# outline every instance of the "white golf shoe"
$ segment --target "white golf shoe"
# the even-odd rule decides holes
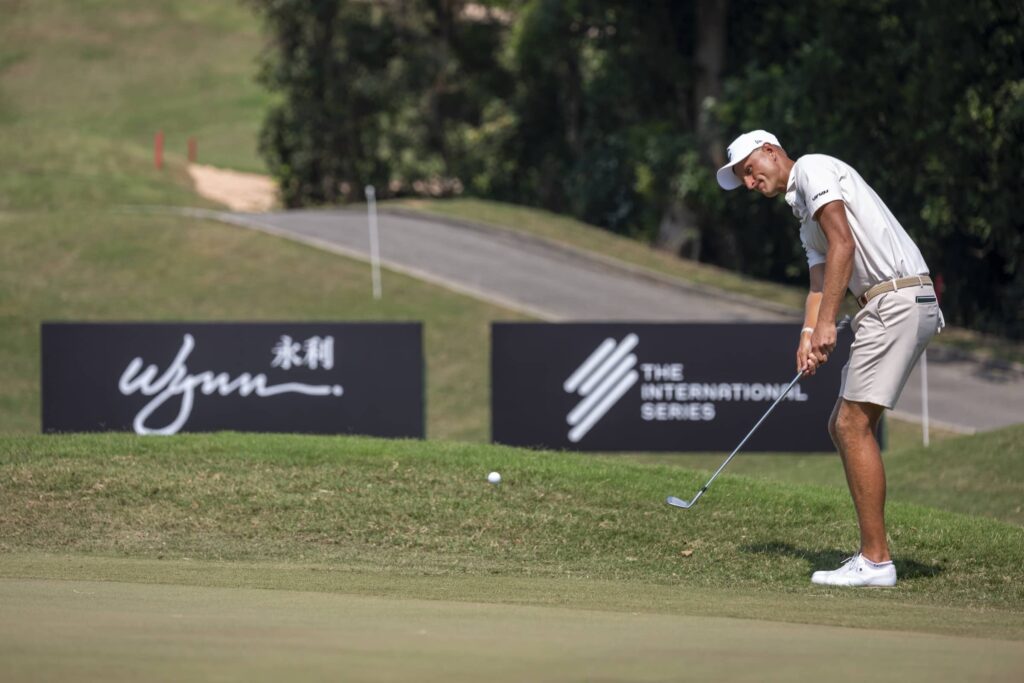
[[[832,571],[817,571],[812,574],[811,580],[813,584],[832,586],[861,587],[891,587],[896,585],[897,577],[895,566],[891,561],[883,563],[874,563],[859,553],[845,561],[840,568]]]

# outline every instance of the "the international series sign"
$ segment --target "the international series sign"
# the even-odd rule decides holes
[[[227,430],[266,432],[331,433],[420,438],[424,436],[424,372],[420,323],[47,323],[42,326],[42,426],[44,432],[125,431],[148,434]]]
[[[792,324],[695,324],[497,323],[492,326],[492,439],[510,445],[593,451],[731,451],[790,383],[796,373],[795,354],[798,339]],[[841,369],[848,357],[851,334],[840,333],[838,348],[815,376],[801,379],[745,446],[744,451],[833,451],[826,425],[839,392]]]

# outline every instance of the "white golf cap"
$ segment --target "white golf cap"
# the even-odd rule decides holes
[[[733,172],[732,167],[743,160],[766,142],[781,147],[777,138],[772,134],[763,130],[754,130],[738,136],[727,148],[727,163],[717,171],[717,179],[720,186],[726,190],[733,190],[744,184]]]

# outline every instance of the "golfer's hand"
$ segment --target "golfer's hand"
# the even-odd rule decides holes
[[[814,332],[810,335],[810,358],[814,361],[816,366],[820,366],[828,361],[829,356],[836,347],[837,335],[836,327],[834,321],[818,319]]]
[[[796,358],[797,370],[806,375],[813,375],[816,370],[817,364],[811,356],[811,332],[802,332],[800,336],[800,340],[796,354]]]

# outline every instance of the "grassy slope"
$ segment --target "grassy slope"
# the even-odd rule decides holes
[[[0,237],[0,315],[6,332],[0,339],[0,431],[31,432],[39,430],[38,324],[46,319],[132,319],[155,320],[208,319],[416,319],[425,321],[428,374],[428,434],[434,438],[480,441],[488,439],[488,326],[491,319],[514,319],[514,315],[399,275],[387,274],[387,296],[378,303],[369,298],[366,266],[288,242],[211,223],[138,215],[49,213],[6,217]],[[901,429],[894,434],[888,459],[892,497],[968,512],[978,512],[1021,524],[1024,520],[1019,509],[1021,437],[1017,431],[1002,448],[1003,458],[993,449],[960,445],[912,450],[917,431]],[[778,480],[844,486],[842,471],[834,457],[743,455],[730,465],[730,471]],[[635,456],[639,459],[706,469],[717,468],[722,454],[684,456]],[[968,448],[973,455],[968,461],[957,456]],[[960,496],[965,486],[973,487],[974,495]]]
[[[519,318],[516,314],[393,274],[386,274],[387,297],[377,304],[368,298],[368,274],[365,265],[261,235],[187,219],[112,212],[111,207],[128,204],[204,205],[194,193],[184,167],[187,136],[198,137],[201,161],[244,170],[260,170],[255,135],[270,100],[254,82],[255,60],[260,45],[258,21],[242,3],[183,0],[145,4],[124,0],[83,3],[70,0],[4,3],[0,34],[0,153],[5,161],[0,177],[0,403],[0,432],[39,430],[38,324],[47,319],[120,320],[359,319],[424,321],[428,380],[428,434],[437,438],[480,440],[487,438],[487,334],[490,320]],[[158,127],[167,134],[167,165],[161,172],[152,167],[152,137]]]
[[[766,483],[737,477],[722,478],[700,508],[684,513],[661,503],[666,492],[696,490],[704,475],[685,470],[491,446],[345,438],[221,434],[152,438],[117,435],[0,438],[0,551],[18,554],[4,566],[15,566],[24,553],[59,553],[146,559],[302,564],[342,571],[392,573],[399,576],[482,577],[593,581],[659,586],[752,596],[780,604],[778,619],[837,623],[832,615],[855,605],[955,608],[967,622],[990,610],[1002,624],[1008,613],[1024,613],[1024,528],[900,503],[889,506],[891,533],[903,581],[897,589],[869,594],[819,589],[807,584],[808,571],[833,565],[857,543],[846,494],[836,489]],[[829,610],[807,610],[806,597],[828,595]],[[488,469],[501,469],[506,481],[496,489],[483,480]],[[789,595],[801,608],[791,613],[784,607]],[[627,610],[641,598],[621,597]]]
[[[397,275],[387,274],[387,296],[378,303],[369,298],[366,266],[282,240],[210,223],[139,215],[48,213],[7,216],[0,231],[0,315],[6,333],[0,336],[0,430],[7,432],[36,432],[39,424],[38,324],[47,319],[123,320],[240,319],[414,319],[425,321],[428,374],[428,434],[434,438],[480,441],[488,439],[488,321],[516,317],[512,314]],[[731,471],[782,480],[843,486],[842,470],[832,457],[743,455],[730,465]],[[999,492],[1013,476],[993,481],[991,464],[972,457],[961,480],[990,486],[991,495],[957,497],[951,493],[935,501],[961,511],[978,510],[1020,523],[1012,488]],[[909,460],[902,454],[917,437],[917,432],[900,430],[893,438],[889,461],[893,495],[897,500],[906,492],[893,465],[906,459],[908,472],[932,482],[950,481],[947,469],[933,467],[935,453],[923,450]],[[713,470],[722,454],[636,457]],[[1020,454],[1020,440],[1006,449]],[[943,462],[957,463],[951,454]]]
[[[0,24],[0,151],[5,161],[0,176],[0,211],[138,203],[196,203],[183,169],[189,135],[198,138],[200,161],[245,170],[262,170],[255,143],[257,130],[271,98],[253,80],[260,43],[258,22],[248,9],[236,2],[207,3],[196,0],[140,3],[129,0],[107,0],[89,3],[72,0],[37,0],[2,3],[4,19]],[[157,130],[164,130],[169,168],[162,173],[153,169],[152,140]]]
[[[428,384],[427,406],[428,435],[434,438],[485,440],[488,435],[488,386],[489,322],[495,319],[517,319],[515,314],[397,274],[385,273],[386,296],[377,302],[371,298],[368,266],[284,240],[214,223],[140,215],[48,213],[7,217],[0,232],[0,353],[0,432],[33,432],[39,430],[39,323],[50,319],[95,320],[423,320]]]

